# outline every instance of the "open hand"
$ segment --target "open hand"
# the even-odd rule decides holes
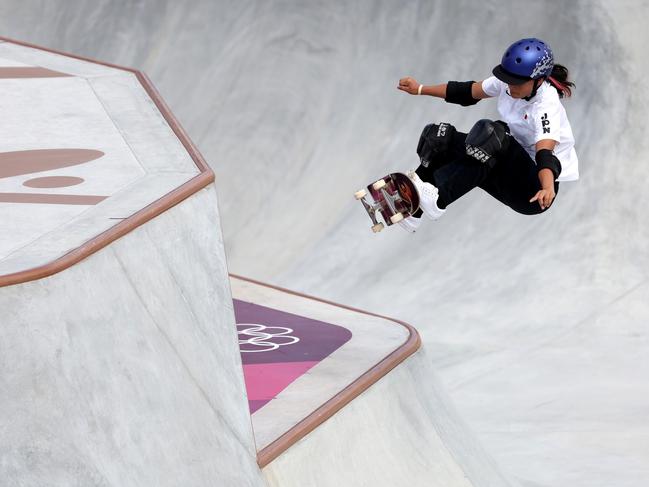
[[[421,84],[412,77],[406,77],[399,80],[398,89],[406,92],[412,95],[416,95],[418,93],[418,89]]]
[[[542,211],[549,207],[552,203],[556,195],[553,187],[551,187],[547,189],[542,189],[536,193],[536,194],[530,201],[530,203],[537,201],[541,207]]]

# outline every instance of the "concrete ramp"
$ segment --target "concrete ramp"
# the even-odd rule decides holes
[[[468,424],[508,476],[529,487],[645,487],[649,476],[649,229],[648,220],[649,141],[645,129],[649,103],[646,93],[649,3],[645,1],[429,0],[388,1],[216,0],[159,1],[9,0],[0,3],[0,31],[3,35],[141,69],[147,72],[217,173],[222,227],[231,272],[406,321],[417,327],[430,362]],[[519,216],[478,189],[450,206],[445,217],[410,236],[398,229],[375,236],[369,230],[367,217],[351,194],[386,171],[406,170],[419,164],[415,150],[421,129],[429,122],[448,121],[466,132],[478,118],[498,118],[495,100],[464,108],[428,98],[409,96],[395,89],[399,78],[409,74],[425,84],[487,77],[511,41],[535,35],[550,43],[559,61],[568,67],[578,87],[565,105],[575,134],[581,180],[561,185],[554,208],[540,217]],[[1,133],[12,133],[6,122],[13,112],[3,109],[0,118]],[[1,151],[12,151],[3,134]],[[386,270],[386,261],[401,264]],[[67,171],[59,176],[84,177]],[[66,71],[51,64],[48,71]],[[336,184],[322,184],[334,175]]]
[[[143,73],[6,40],[0,43],[0,97],[10,109],[7,137],[0,143],[0,230],[0,387],[0,484],[28,486],[264,486],[350,486],[505,487],[511,485],[499,472],[455,412],[434,375],[415,328],[395,320],[228,275],[213,174]]]
[[[235,310],[255,436],[264,475],[270,486],[390,486],[401,485],[429,487],[510,486],[458,415],[437,379],[425,350],[420,349],[420,339],[415,329],[405,323],[239,277],[232,277]]]
[[[256,457],[239,353],[212,173],[142,74],[4,41],[0,46],[0,80],[2,105],[12,107],[2,126],[10,129],[0,144],[1,227],[0,280],[0,432],[0,484],[28,486],[136,486],[216,485],[264,486]]]

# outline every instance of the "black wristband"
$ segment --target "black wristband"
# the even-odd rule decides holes
[[[445,102],[457,104],[464,106],[470,106],[476,104],[479,100],[474,99],[472,96],[472,86],[475,81],[466,81],[462,82],[454,81],[449,81],[447,84]]]
[[[546,168],[552,170],[555,180],[558,178],[561,173],[562,169],[561,163],[551,150],[547,149],[542,149],[536,152],[535,159],[539,171]]]

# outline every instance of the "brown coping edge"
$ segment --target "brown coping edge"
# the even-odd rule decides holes
[[[301,297],[341,308],[391,321],[403,326],[409,331],[408,339],[398,348],[306,417],[284,434],[257,453],[257,464],[263,469],[293,445],[310,433],[378,381],[420,348],[421,344],[421,339],[416,329],[407,323],[391,318],[300,293],[247,278],[231,273],[230,277]]]
[[[75,264],[167,210],[214,181],[214,174],[149,79],[144,73],[137,70],[23,42],[0,36],[0,40],[134,73],[146,91],[152,99],[201,172],[198,176],[123,221],[61,257],[43,266],[16,273],[0,276],[0,287],[22,283],[46,277],[59,272]],[[407,358],[418,350],[421,344],[421,340],[415,328],[404,322],[373,313],[310,296],[236,275],[230,273],[231,277],[246,281],[305,298],[398,323],[408,329],[409,337],[402,345],[317,409],[280,437],[258,452],[257,461],[261,468],[265,467],[289,448],[339,411]]]
[[[154,102],[173,131],[185,148],[201,173],[176,189],[105,231],[96,236],[79,247],[44,265],[15,273],[0,276],[0,287],[18,284],[50,276],[74,265],[167,210],[214,182],[214,173],[182,127],[149,79],[144,73],[134,69],[104,62],[0,36],[0,41],[16,44],[125,71],[134,73],[145,90]]]

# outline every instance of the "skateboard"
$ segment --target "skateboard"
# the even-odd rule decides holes
[[[368,185],[366,189],[359,190],[354,195],[363,205],[373,223],[372,231],[376,233],[381,231],[386,226],[376,218],[379,212],[386,225],[390,226],[412,215],[419,209],[420,199],[416,186],[406,174],[400,173],[392,173]]]

